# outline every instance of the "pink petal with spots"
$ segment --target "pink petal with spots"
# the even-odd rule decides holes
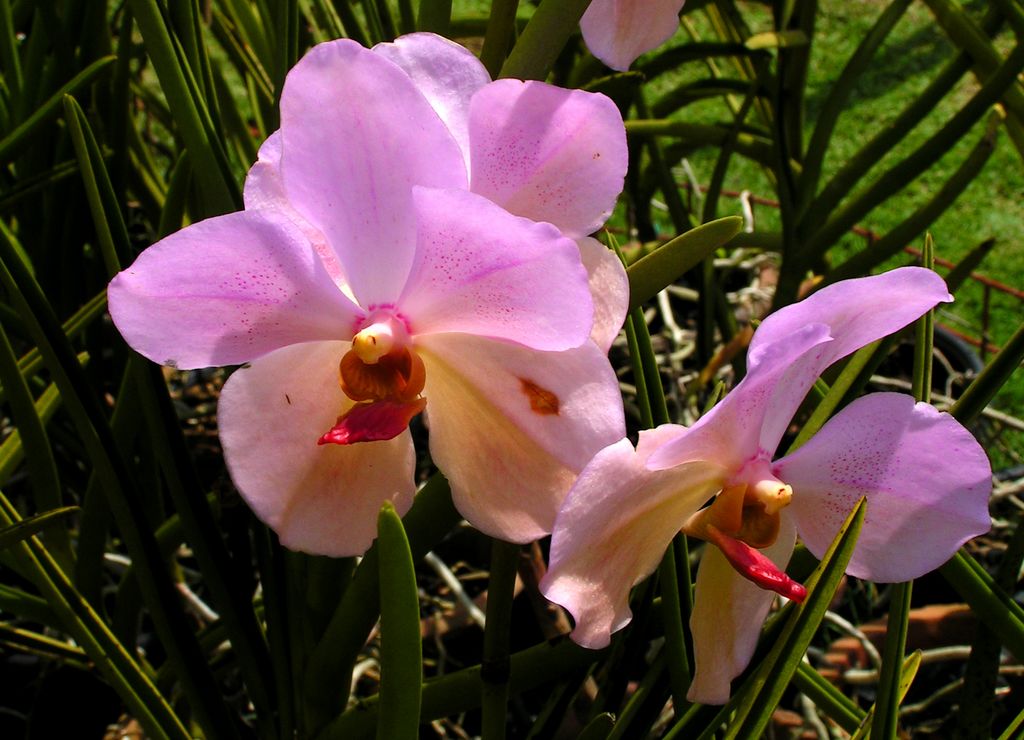
[[[791,510],[799,531],[809,550],[820,558],[860,497],[867,496],[866,519],[847,573],[885,583],[912,579],[941,566],[967,540],[990,530],[987,503],[991,488],[991,468],[984,451],[971,434],[950,416],[904,394],[875,393],[856,400],[827,423],[810,441],[774,465],[776,475],[794,488]]]
[[[553,226],[513,216],[484,198],[468,192],[417,188],[414,201],[418,226],[417,253],[409,281],[398,304],[414,335],[459,332],[500,339],[507,339],[535,349],[560,350],[576,347],[588,341],[593,322],[593,304],[577,244],[561,235]]]
[[[375,539],[377,514],[384,501],[391,499],[400,515],[410,508],[414,492],[415,453],[408,430],[391,440],[353,445],[317,445],[317,441],[353,403],[339,390],[337,364],[350,345],[346,342],[318,342],[287,347],[272,353],[236,371],[225,384],[219,401],[218,418],[225,456],[233,481],[256,515],[277,533],[283,545],[291,549],[335,557],[361,555]]]
[[[628,278],[622,262],[614,252],[595,239],[588,237],[577,239],[582,261],[587,271],[589,287],[594,304],[594,322],[590,337],[606,354],[622,328],[627,313],[629,294]]]
[[[548,599],[565,607],[574,617],[573,641],[594,650],[608,645],[612,634],[630,622],[629,589],[654,572],[667,548],[686,520],[720,489],[726,472],[710,462],[693,462],[665,471],[648,471],[644,453],[635,451],[629,440],[623,439],[601,450],[585,468],[560,508],[552,536],[549,570],[539,586]],[[652,446],[641,431],[640,449]]]
[[[698,569],[693,608],[690,623],[693,638],[695,665],[694,676],[687,698],[694,703],[721,705],[728,701],[731,691],[731,681],[745,670],[755,650],[763,623],[775,598],[775,593],[760,588],[736,573],[723,554],[714,545],[706,545]],[[779,536],[775,544],[762,550],[762,554],[784,570],[792,553],[795,541],[795,529],[789,517],[783,515]]]
[[[415,254],[416,234],[412,190],[415,185],[464,189],[467,183],[464,159],[455,139],[405,71],[384,57],[348,40],[337,40],[316,46],[288,73],[281,99],[282,173],[285,191],[292,207],[321,232],[338,255],[356,299],[365,307],[394,302],[407,278]]]
[[[618,381],[603,353],[591,342],[564,352],[538,352],[518,345],[462,334],[440,334],[416,338],[417,348],[426,366],[427,421],[429,426],[431,457],[450,481],[456,507],[478,530],[514,542],[528,542],[550,533],[558,507],[578,473],[598,450],[626,433]]]
[[[281,136],[279,130],[270,135],[260,147],[257,160],[250,169],[245,180],[243,195],[246,210],[272,210],[291,219],[304,233],[314,247],[332,278],[341,289],[347,292],[348,283],[336,253],[327,244],[323,235],[293,209],[285,193],[280,169],[281,149]]]
[[[268,210],[228,214],[199,222],[171,235],[145,250],[130,267],[116,275],[108,289],[109,310],[116,326],[134,349],[155,362],[186,368],[240,364],[292,343],[350,337],[360,310],[345,297],[331,279],[305,235],[286,217]]]
[[[642,54],[659,46],[670,38],[679,26],[678,15],[685,0],[593,0],[580,21],[580,25],[584,40],[591,53],[612,69],[626,71],[634,60]]]
[[[480,60],[464,47],[433,33],[414,33],[399,37],[393,42],[377,44],[372,51],[383,56],[402,68],[437,113],[458,143],[468,164],[470,155],[469,134],[469,104],[474,93],[492,80]]]
[[[607,220],[622,189],[627,163],[625,128],[617,107],[604,95],[575,90],[567,90],[542,83],[503,79],[482,88],[473,98],[470,109],[471,189],[516,214],[533,220],[550,222],[574,239],[594,232]]]

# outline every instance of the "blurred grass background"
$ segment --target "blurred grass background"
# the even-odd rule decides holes
[[[836,127],[824,166],[822,182],[826,182],[866,140],[893,120],[906,105],[917,96],[957,52],[924,3],[912,3],[878,53],[871,69],[859,81]],[[992,155],[982,171],[959,198],[929,229],[935,241],[937,256],[956,262],[987,238],[997,243],[978,271],[1018,289],[1024,287],[1024,161],[1001,129]],[[823,100],[859,43],[887,4],[871,0],[821,0],[814,38],[806,99],[805,142],[810,135]],[[986,123],[984,119],[931,169],[864,219],[860,225],[883,236],[938,190],[984,134]],[[941,127],[979,87],[975,78],[968,73],[948,96],[889,154],[878,161],[860,185],[862,190]],[[981,335],[982,287],[971,281],[958,292],[956,303],[946,311],[946,323],[974,336]],[[1016,330],[1024,313],[1024,304],[1009,295],[992,293],[990,341],[999,346]],[[734,157],[723,187],[772,199],[774,190],[762,170],[747,159]],[[694,102],[676,116],[696,123],[725,123],[732,118],[721,98]],[[652,92],[666,92],[690,76],[695,81],[707,76],[702,63],[691,63],[676,73],[653,82]],[[995,405],[1015,415],[1024,416],[1024,384],[1010,383],[1000,392]],[[695,151],[687,160],[702,185],[709,181],[717,155],[716,147]],[[765,5],[739,2],[747,21],[759,22],[754,31],[771,31],[771,17]],[[833,265],[864,246],[864,237],[849,233],[831,250]],[[759,206],[755,212],[758,231],[778,231],[779,219],[771,207]],[[719,215],[742,214],[738,200],[722,199]],[[994,42],[1003,54],[1012,46],[1012,31],[1006,28]],[[963,6],[979,23],[987,4],[976,0]],[[688,14],[699,34],[713,37],[701,14]],[[910,257],[905,255],[890,261],[889,267],[906,264]],[[659,225],[667,232],[673,231],[666,215]],[[911,246],[922,246],[923,232]]]

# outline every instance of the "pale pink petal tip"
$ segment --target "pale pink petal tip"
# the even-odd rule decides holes
[[[517,215],[555,225],[565,235],[575,239],[590,234],[602,226],[611,213],[623,186],[628,160],[625,131],[621,114],[613,101],[601,94],[560,88],[540,82],[503,79],[486,86],[474,95],[470,108],[471,189]]]
[[[678,15],[684,4],[684,0],[593,0],[580,22],[583,38],[592,54],[614,70],[624,71],[642,54],[658,47],[673,35],[679,24]]]

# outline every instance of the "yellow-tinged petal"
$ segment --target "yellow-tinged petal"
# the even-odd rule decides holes
[[[651,471],[646,468],[646,455],[635,451],[628,440],[623,439],[599,452],[583,471],[559,512],[552,538],[550,568],[540,587],[546,597],[570,610],[576,622],[573,639],[586,647],[599,648],[609,644],[611,633],[625,626],[632,616],[628,604],[630,588],[655,570],[670,542],[690,516],[722,486],[726,474],[713,462],[695,461],[666,471]],[[640,450],[646,449],[644,436],[661,432],[641,432]]]
[[[473,525],[488,534],[517,542],[529,542],[550,532],[559,505],[583,466],[599,449],[625,434],[618,383],[602,352],[591,342],[565,352],[542,352],[501,341],[461,334],[447,334],[419,338],[416,348],[427,365],[425,391],[432,458],[451,483],[455,506]]]
[[[389,440],[352,445],[317,445],[318,438],[335,423],[338,414],[347,412],[354,403],[343,394],[337,380],[337,358],[349,349],[348,342],[319,342],[293,345],[271,353],[237,370],[228,380],[220,397],[218,417],[226,461],[237,488],[260,519],[277,532],[283,545],[291,549],[332,556],[361,555],[376,537],[376,517],[382,503],[389,499],[401,515],[411,506],[414,490],[415,451],[408,430]]]
[[[693,611],[690,622],[694,645],[695,669],[694,676],[688,695],[690,701],[706,704],[724,704],[729,698],[731,681],[746,668],[755,649],[762,625],[776,594],[762,589],[739,574],[716,546],[708,545],[704,550],[698,569]],[[775,543],[761,551],[781,569],[785,568],[792,553],[796,535],[792,520],[784,513],[781,517],[780,533]]]

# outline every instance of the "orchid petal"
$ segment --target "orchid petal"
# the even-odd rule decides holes
[[[409,281],[399,303],[400,311],[410,320],[410,330],[417,335],[448,332],[461,332],[515,341],[535,349],[561,351],[587,342],[593,323],[593,304],[577,246],[549,224],[536,223],[513,215],[484,198],[465,191],[415,188],[415,204],[418,223],[417,255]]]
[[[416,240],[412,190],[414,185],[465,189],[467,182],[464,158],[451,134],[406,73],[395,64],[349,40],[339,40],[315,46],[288,74],[281,98],[282,172],[285,189],[290,205],[323,234],[338,255],[359,304],[369,307],[394,301],[405,282],[414,257]]]
[[[985,453],[973,436],[952,417],[904,394],[875,393],[856,400],[829,421],[811,440],[773,466],[776,474],[794,489],[791,507],[799,531],[809,550],[820,558],[861,496],[867,496],[867,514],[848,573],[879,582],[907,581],[932,570],[947,561],[966,540],[990,530],[987,501],[991,488],[991,467]]]
[[[281,151],[281,134],[279,130],[272,133],[259,148],[257,159],[247,174],[243,190],[243,198],[246,210],[272,209],[277,210],[289,208],[280,171]]]
[[[658,470],[692,458],[712,456],[737,468],[754,456],[772,457],[795,412],[818,377],[830,365],[864,345],[900,329],[940,301],[950,299],[943,280],[924,268],[901,268],[874,277],[845,281],[825,288],[799,303],[780,309],[761,323],[749,347],[747,376],[719,404],[695,424],[690,434],[663,448],[651,458],[650,465]]]
[[[627,275],[621,261],[615,253],[600,242],[590,237],[576,239],[582,261],[588,273],[588,283],[594,306],[594,321],[590,337],[606,354],[622,328],[627,313],[629,297],[629,284]]]
[[[246,210],[272,210],[288,217],[304,232],[316,251],[332,279],[346,295],[351,295],[343,269],[334,250],[328,246],[324,237],[320,232],[293,209],[286,195],[280,169],[281,151],[282,147],[280,129],[271,134],[260,147],[257,160],[250,169],[245,180],[243,195]]]
[[[337,363],[350,344],[336,341],[293,345],[272,353],[236,371],[226,382],[219,401],[218,418],[225,456],[232,478],[243,497],[260,519],[277,532],[282,544],[293,550],[338,557],[361,555],[375,538],[377,513],[385,500],[392,501],[400,515],[407,511],[413,501],[415,454],[408,430],[392,440],[351,445],[317,445],[317,440],[353,402],[342,394],[337,379]]]
[[[488,534],[513,542],[528,542],[550,532],[558,506],[578,473],[595,452],[626,433],[617,379],[602,352],[589,341],[579,348],[563,352],[536,352],[512,344],[465,335],[451,334],[417,338],[417,349],[426,364],[426,393],[431,456],[450,481],[456,508],[475,526]]]
[[[715,546],[706,545],[698,568],[693,609],[690,621],[694,648],[695,670],[687,698],[694,703],[721,705],[729,701],[731,681],[745,670],[755,650],[763,623],[775,598],[775,593],[758,587],[738,574]],[[759,551],[781,569],[785,568],[792,553],[795,541],[795,528],[790,518],[783,514],[778,538],[774,545]]]
[[[584,40],[591,53],[609,67],[619,71],[626,71],[635,59],[642,54],[659,46],[670,38],[679,26],[678,15],[685,0],[593,0],[579,22]]]
[[[481,61],[464,47],[434,33],[414,33],[400,37],[393,42],[377,44],[372,51],[383,56],[402,68],[445,124],[459,145],[468,164],[470,155],[469,132],[469,105],[474,93],[492,81]]]
[[[759,326],[750,345],[748,356],[748,365],[754,369],[762,360],[761,353],[770,345],[787,339],[794,331],[809,323],[821,323],[831,327],[833,339],[823,360],[828,365],[870,343],[903,328],[940,302],[953,301],[944,282],[934,271],[918,267],[902,267],[874,276],[842,281],[825,287],[797,303],[785,307],[767,317]]]
[[[470,109],[471,189],[518,215],[553,224],[573,239],[592,233],[607,220],[622,189],[627,163],[625,129],[618,109],[606,96],[577,90],[567,90],[542,83],[503,79],[482,88],[473,98]]]
[[[612,634],[630,621],[629,590],[653,572],[681,525],[721,488],[725,472],[712,462],[696,461],[667,471],[648,471],[644,456],[636,452],[626,438],[601,450],[586,467],[562,504],[555,523],[550,552],[550,568],[539,587],[548,599],[565,607],[574,617],[573,641],[594,650],[608,645]],[[641,431],[641,448],[646,433]]]
[[[268,211],[231,213],[199,222],[169,236],[145,250],[130,267],[115,276],[108,289],[109,310],[116,326],[134,349],[155,362],[186,368],[236,364],[254,359],[280,347],[299,342],[350,337],[360,311],[338,289],[305,236],[287,217]]]
[[[777,386],[768,408],[760,443],[764,450],[774,451],[797,409],[818,376],[833,363],[872,342],[899,330],[919,317],[938,303],[952,300],[943,280],[933,271],[918,267],[904,267],[875,276],[843,281],[826,287],[797,303],[784,308],[766,318],[755,333],[748,352],[748,365],[752,373],[757,371],[769,346],[781,342],[788,342],[792,333],[811,322],[829,326],[832,340],[791,370],[785,382]]]
[[[715,406],[683,434],[677,435],[651,454],[648,465],[651,469],[659,470],[699,459],[712,459],[736,472],[755,456],[770,457],[775,447],[766,450],[761,447],[762,428],[775,422],[766,415],[775,412],[773,402],[780,386],[807,382],[807,369],[830,339],[829,328],[822,324],[812,323],[795,330],[786,340],[774,343],[764,348],[760,364],[749,371],[746,377]],[[814,383],[815,373],[810,379],[810,384]],[[787,422],[794,412],[790,410]]]

